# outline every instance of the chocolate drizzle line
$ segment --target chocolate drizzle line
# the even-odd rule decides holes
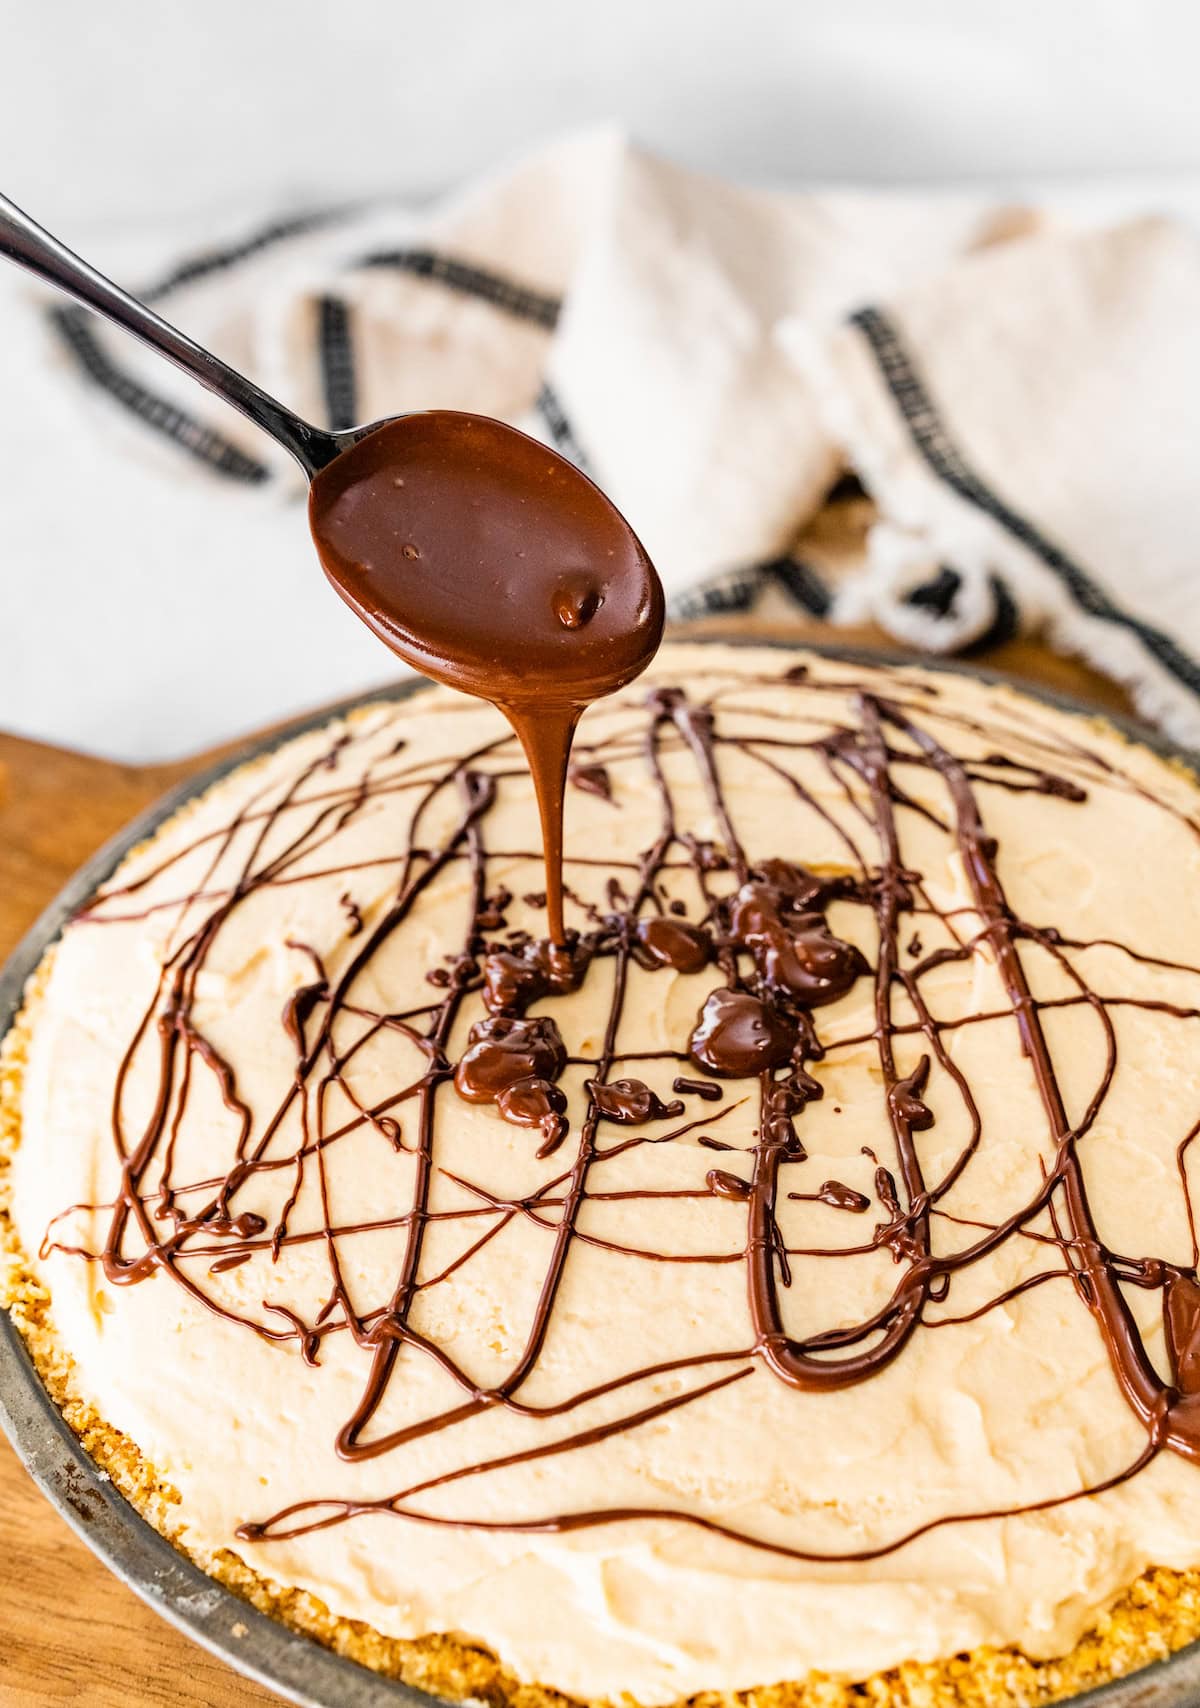
[[[43,1245],[99,1264],[112,1285],[177,1285],[210,1311],[318,1367],[327,1335],[348,1334],[366,1364],[361,1392],[335,1443],[347,1463],[392,1454],[498,1407],[532,1422],[563,1419],[569,1432],[499,1458],[471,1460],[375,1501],[319,1494],[239,1527],[243,1543],[304,1535],[367,1513],[512,1533],[563,1532],[632,1519],[686,1521],[721,1537],[798,1560],[866,1561],[942,1526],[1048,1509],[1119,1485],[1166,1449],[1200,1463],[1200,1283],[1186,1163],[1200,1120],[1178,1141],[1177,1167],[1193,1243],[1190,1264],[1119,1253],[1104,1244],[1089,1203],[1081,1151],[1111,1089],[1119,1053],[1111,1009],[1124,1005],[1195,1020],[1200,1009],[1149,997],[1098,994],[1083,975],[1084,953],[1101,942],[1150,968],[1198,974],[1109,937],[1086,943],[1016,916],[984,808],[987,788],[1035,788],[1066,815],[1096,786],[1150,793],[1085,744],[1033,727],[1019,736],[1033,763],[993,752],[964,760],[931,733],[927,719],[979,742],[982,725],[932,702],[920,684],[880,672],[886,695],[853,680],[754,678],[697,705],[680,689],[656,687],[610,742],[587,748],[596,769],[643,768],[662,807],[657,836],[635,862],[608,862],[620,881],[555,941],[503,929],[514,898],[493,876],[493,863],[537,855],[488,844],[498,791],[513,774],[511,737],[443,764],[410,763],[398,745],[343,784],[337,775],[362,734],[342,734],[274,794],[261,789],[228,825],[167,854],[143,877],[108,887],[80,916],[76,928],[107,929],[175,909],[158,985],[115,1074],[110,1123],[120,1179],[114,1202],[62,1211]],[[1053,1280],[1065,1281],[1101,1331],[1115,1381],[1146,1437],[1134,1459],[1098,1482],[1004,1509],[950,1512],[872,1547],[820,1554],[744,1532],[701,1513],[643,1506],[475,1519],[429,1507],[434,1490],[543,1458],[580,1451],[750,1379],[784,1383],[802,1421],[806,1392],[860,1386],[897,1358],[920,1331],[970,1321]],[[316,945],[289,939],[297,980],[279,1018],[295,1062],[273,1110],[252,1110],[239,1095],[237,1065],[205,1036],[196,1015],[198,984],[230,921],[266,890],[337,874],[337,835],[388,797],[414,800],[389,902],[368,915],[344,892],[329,923],[329,951],[352,940],[336,973]],[[629,1262],[742,1266],[747,1296],[746,1342],[656,1362],[539,1404],[522,1394],[557,1323],[562,1278],[580,1246]],[[1014,1025],[1045,1117],[1029,1153],[1038,1170],[1024,1201],[995,1223],[956,1215],[944,1203],[985,1140],[978,1104],[945,1036],[977,1024]],[[415,1306],[517,1221],[537,1230],[547,1247],[541,1290],[522,1345],[501,1380],[486,1385],[418,1326]],[[723,756],[733,749],[777,774],[813,812],[828,816],[787,767],[787,753],[814,755],[863,827],[863,847],[843,836],[848,869],[832,877],[744,846],[721,782]],[[806,1176],[806,1134],[824,1090],[822,1064],[866,1043],[876,1052],[891,1154],[874,1154],[872,1189]],[[444,874],[469,873],[461,940],[428,987],[429,999],[395,1012],[365,1002],[366,977]],[[875,1252],[896,1267],[891,1296],[862,1321],[797,1337],[785,1319],[794,1258],[838,1259]],[[490,1105],[547,1167],[537,1189],[510,1200],[447,1164],[437,1116],[457,1099]],[[717,1251],[651,1249],[613,1239],[585,1206],[701,1199],[730,1224],[731,1244]],[[695,979],[694,1024],[685,1048],[624,1051],[619,1032],[631,977]],[[339,1143],[355,1133],[378,1141],[378,1169],[404,1168],[408,1207],[367,1220],[336,1221],[329,1176]],[[1080,1114],[1070,1117],[1042,1017],[1059,1006],[1086,1006],[1100,1028],[1105,1060]],[[905,855],[902,813],[939,824],[962,861],[972,905],[941,911]],[[226,1173],[190,1179],[180,1160],[187,1109],[207,1075],[231,1123],[233,1160]],[[1031,1242],[1059,1260],[965,1312],[946,1307],[958,1276],[1011,1240]],[[1008,1006],[937,1020],[922,987],[936,969],[978,957],[996,966]],[[457,1400],[397,1427],[378,1421],[400,1366],[429,1359],[457,1388]],[[268,1295],[254,1312],[247,1274],[269,1295],[282,1254],[306,1243],[323,1248],[328,1278],[324,1303],[305,1311]],[[399,1243],[391,1291],[368,1308],[357,1301],[343,1265],[346,1242],[388,1229]],[[611,1164],[648,1144],[697,1155],[693,1186],[622,1188]],[[804,1249],[786,1243],[780,1201],[810,1201],[863,1233],[856,1243]],[[417,1070],[371,1103],[354,1088],[356,1057],[387,1035],[416,1054]],[[664,755],[692,764],[721,840],[698,839],[678,823]],[[611,994],[601,1039],[573,1054],[566,999],[605,968]],[[1171,1380],[1155,1371],[1127,1300],[1128,1287],[1161,1291]],[[931,1176],[920,1138],[956,1100],[969,1135],[957,1155]],[[823,1028],[821,1013],[861,984],[871,992],[872,1030],[851,1039]],[[724,1094],[735,1080],[757,1099],[757,1127],[748,1145],[712,1135],[746,1100]],[[201,872],[183,893],[139,907],[140,891],[190,857]],[[55,1225],[79,1209],[108,1219],[99,1245],[58,1240]],[[1070,995],[1034,996],[1022,946],[1050,960]],[[896,780],[898,768],[931,773],[945,803],[927,811]],[[131,1070],[154,1061],[149,1115],[135,1124],[127,1106]],[[461,1228],[462,1248],[437,1267],[425,1255],[431,1227]],[[279,1177],[287,1189],[273,1223],[252,1206],[256,1187]],[[834,928],[835,918],[869,925],[875,964]],[[582,1076],[584,1109],[575,1127],[559,1081],[568,1070]],[[737,696],[754,690],[754,735],[736,734]],[[671,907],[685,878],[700,901],[698,918]],[[598,1424],[572,1420],[602,1399],[619,1411]],[[673,1099],[623,1069],[633,1063],[679,1094]],[[949,943],[926,953],[919,939],[938,921]],[[459,1189],[452,1208],[436,1206],[435,1179]],[[811,715],[812,696],[835,699],[828,720]],[[334,1087],[354,1114],[329,1118]],[[211,1284],[233,1270],[238,1290]],[[666,1376],[673,1391],[645,1401]]]

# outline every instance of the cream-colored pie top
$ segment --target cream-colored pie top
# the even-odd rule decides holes
[[[257,1569],[393,1636],[451,1631],[488,1645],[518,1676],[591,1697],[628,1693],[644,1703],[826,1672],[854,1676],[991,1642],[1058,1654],[1145,1565],[1200,1565],[1200,1470],[1187,1456],[1195,1367],[1189,1138],[1200,1115],[1200,796],[1190,778],[1107,729],[965,677],[849,665],[759,649],[666,646],[645,680],[585,716],[566,816],[568,919],[597,949],[577,989],[534,996],[525,1017],[552,1016],[566,1050],[567,1132],[559,1144],[459,1095],[448,1075],[486,1011],[475,975],[488,948],[544,931],[538,833],[529,779],[498,713],[439,689],[361,711],[228,776],[127,861],[95,906],[65,931],[33,1030],[14,1179],[13,1218],[45,1281],[80,1390],[179,1491],[190,1546],[234,1549]],[[845,994],[815,1006],[771,985],[822,1095],[796,1099],[788,1140],[760,1112],[789,1066],[720,1081],[685,1054],[707,995],[721,986],[761,991],[781,942],[729,899],[780,876],[769,859],[803,868],[825,887],[773,916],[789,942],[857,945],[864,963]],[[1012,955],[1056,1082],[1098,1239],[1079,1233],[1045,1095],[1013,1012]],[[634,942],[634,912],[697,925],[717,956],[695,973],[658,963]],[[668,1109],[640,1126],[595,1118],[585,1081],[641,1080]],[[1107,1279],[1141,1340],[1114,1361],[1095,1298]],[[788,1349],[801,1371],[867,1352],[862,1380],[788,1379]],[[1150,1369],[1151,1422],[1117,1378],[1122,1355]],[[744,1191],[775,1145],[773,1204],[761,1221]],[[984,917],[978,859],[999,878],[1005,918]],[[961,785],[979,810],[983,855],[963,838]],[[1013,1226],[969,1266],[953,1259],[1009,1219]],[[123,1151],[129,1212],[112,1247]],[[194,1225],[228,1183],[224,1222]],[[763,1328],[764,1287],[779,1321]]]

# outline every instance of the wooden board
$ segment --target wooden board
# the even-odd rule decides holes
[[[90,1708],[201,1708],[246,1708],[278,1701],[274,1694],[240,1679],[163,1622],[103,1567],[43,1500],[4,1444],[0,1445],[0,1708],[50,1708],[56,1703],[83,1702]],[[164,790],[217,756],[210,753],[171,765],[127,767],[0,734],[0,961],[84,858]],[[979,661],[1109,708],[1128,709],[1121,690],[1087,670],[1028,643],[1014,643]],[[691,632],[837,639],[844,644],[887,645],[885,637],[869,631],[829,633],[812,624],[766,625],[744,618],[697,625]]]

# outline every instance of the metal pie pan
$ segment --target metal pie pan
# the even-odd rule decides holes
[[[54,1507],[98,1557],[160,1615],[236,1670],[303,1708],[442,1708],[441,1700],[337,1655],[259,1611],[196,1566],[143,1519],[85,1453],[42,1384],[23,1341],[6,1311],[0,1311],[0,1424],[23,1465]],[[74,914],[132,850],[184,804],[234,769],[360,705],[403,700],[426,686],[419,679],[353,697],[255,739],[165,794],[87,861],[43,913],[0,971],[0,1039],[19,1013],[26,981]],[[1172,1656],[1071,1699],[1081,1708],[1200,1708],[1200,1644],[1197,1640]],[[1200,773],[1199,756],[1126,719],[1053,692],[1015,682],[1023,693],[1059,709],[1093,718],[1099,715],[1145,746]],[[857,664],[919,664],[922,668],[951,670],[994,682],[1012,682],[1012,678],[958,664],[881,652],[737,637],[735,643],[818,653]]]

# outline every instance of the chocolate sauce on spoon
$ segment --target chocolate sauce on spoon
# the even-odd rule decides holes
[[[662,637],[663,595],[654,567],[624,518],[594,484],[554,451],[494,419],[449,411],[429,411],[392,420],[337,457],[311,483],[309,521],[325,573],[343,599],[394,652],[426,675],[495,704],[510,720],[526,753],[538,798],[545,854],[550,937],[563,943],[562,884],[563,799],[569,752],[578,717],[589,703],[624,686],[649,663]]]
[[[646,553],[618,511],[588,479],[557,453],[492,418],[435,410],[332,433],[308,422],[99,273],[0,193],[0,257],[10,259],[137,337],[255,422],[295,458],[310,481],[309,520],[320,560],[339,594],[395,652],[422,672],[493,702],[510,718],[528,757],[542,819],[551,939],[564,942],[561,873],[563,796],[571,738],[583,707],[636,677],[657,650],[663,623],[663,593]]]

